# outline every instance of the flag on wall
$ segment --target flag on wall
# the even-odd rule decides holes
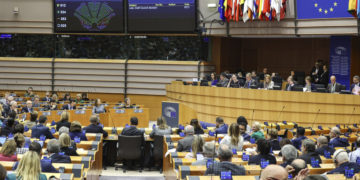
[[[356,17],[360,18],[360,2],[359,2],[360,0],[349,0],[348,8],[348,12],[355,17]]]
[[[297,6],[296,4],[297,10],[297,18],[300,19],[310,19],[329,18],[350,18],[351,16],[348,12],[349,5],[349,1],[355,1],[353,0],[297,0]]]

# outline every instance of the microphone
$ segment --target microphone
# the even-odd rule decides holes
[[[286,106],[285,104],[282,108],[282,109],[279,113],[279,114],[277,118],[278,121],[280,121],[280,117],[282,113]]]
[[[320,111],[320,109],[318,109],[318,110],[313,121],[311,128],[313,128],[313,127],[315,123],[317,118]]]
[[[254,115],[255,109],[253,109],[252,114],[252,119],[251,119],[253,123],[254,118]]]
[[[111,115],[111,113],[109,113],[109,118],[111,119],[113,126],[112,133],[114,133],[114,131],[117,136],[118,136],[118,135],[114,121]]]
[[[352,112],[350,116],[347,124],[349,125],[350,122],[355,111],[355,107],[354,107]],[[344,127],[345,129],[345,124]]]

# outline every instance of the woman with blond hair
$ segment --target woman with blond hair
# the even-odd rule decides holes
[[[200,135],[196,135],[193,140],[191,148],[192,152],[187,153],[184,157],[188,159],[197,158],[197,155],[202,153],[203,151],[203,146],[205,142],[205,141]]]
[[[15,154],[16,150],[16,142],[13,140],[9,140],[5,142],[2,147],[0,151],[0,161],[17,161],[17,155]]]
[[[258,122],[254,122],[252,126],[252,133],[251,138],[255,139],[256,142],[259,139],[263,139],[265,138],[263,132],[261,130],[261,124]]]
[[[67,111],[63,111],[60,117],[60,122],[59,120],[56,124],[56,131],[59,131],[60,128],[64,126],[70,128],[71,122],[70,124],[69,119],[70,113]]]
[[[232,123],[229,128],[228,133],[220,142],[220,144],[224,144],[228,145],[231,149],[236,149],[237,151],[241,151],[243,146],[244,140],[241,134],[240,133],[240,129],[238,124],[236,123]]]
[[[36,152],[32,151],[28,151],[21,159],[15,173],[9,174],[7,177],[8,180],[45,180],[47,179],[46,175],[42,174],[41,173],[40,157],[39,156]]]
[[[69,135],[65,133],[62,133],[59,138],[60,144],[60,151],[64,153],[65,155],[72,156],[79,156],[76,151],[76,149],[74,149],[71,145],[71,140]]]
[[[172,130],[171,127],[168,126],[165,119],[166,118],[160,117],[157,120],[157,126],[155,126],[150,134],[151,139],[152,138],[156,135],[161,136],[168,135],[172,134]]]

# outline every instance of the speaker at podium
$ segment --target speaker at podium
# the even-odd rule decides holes
[[[175,102],[163,101],[162,104],[162,115],[165,119],[167,123],[167,125],[173,128],[179,126],[179,124],[184,125],[184,126],[189,124],[191,120],[192,119],[196,119],[197,117],[197,112],[191,108],[181,103]]]

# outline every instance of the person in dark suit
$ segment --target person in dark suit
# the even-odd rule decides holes
[[[334,156],[333,157],[335,164],[336,168],[333,170],[327,173],[328,174],[344,174],[345,176],[345,170],[348,169],[353,169],[355,174],[360,172],[360,167],[357,163],[351,162],[349,162],[349,157],[347,152],[343,149],[338,149],[338,150],[334,152]]]
[[[44,98],[42,98],[42,101],[49,102],[51,101],[50,94],[49,90],[48,92],[47,90]]]
[[[31,136],[33,138],[37,138],[39,139],[41,135],[47,136],[45,137],[48,139],[52,139],[54,138],[50,131],[50,129],[44,125],[46,123],[47,119],[47,117],[43,115],[42,114],[39,118],[39,124],[36,125],[32,127],[32,131]]]
[[[47,143],[47,151],[49,155],[49,159],[50,158],[52,163],[71,163],[71,161],[70,157],[62,153],[60,153],[60,142],[54,138]]]
[[[317,61],[311,71],[311,77],[313,81],[314,79],[314,83],[316,79],[318,79],[323,72],[323,70],[322,65],[318,62],[320,61]]]
[[[356,74],[353,78],[353,84],[351,85],[351,89],[350,89],[352,93],[352,94],[356,95],[360,95],[359,88],[360,90],[360,77],[357,75]],[[357,90],[359,91],[356,91]]]
[[[60,147],[60,151],[64,153],[65,155],[70,156],[79,156],[76,151],[76,149],[72,147],[71,142],[70,136],[68,134],[64,133],[62,133],[59,137]]]
[[[329,72],[326,64],[325,66],[324,64],[323,68],[323,72],[320,76],[317,82],[316,83],[320,84],[324,84],[324,85],[326,89],[329,81]]]
[[[221,87],[226,87],[229,81],[227,78],[227,76],[225,72],[224,72],[220,74],[220,80],[218,81],[216,86]]]
[[[254,86],[256,86],[257,88],[258,84],[256,80],[252,78],[251,73],[247,73],[246,76],[246,80],[244,86],[244,88],[250,88]]]
[[[282,159],[283,161],[284,162],[280,165],[285,168],[286,166],[291,164],[293,160],[297,158],[298,156],[297,150],[293,145],[289,144],[285,145],[281,148]]]
[[[56,131],[59,131],[60,128],[64,126],[70,128],[71,124],[69,121],[69,112],[65,111],[64,110],[61,114],[60,119],[61,120],[56,123]]]
[[[250,156],[248,164],[250,165],[254,164],[256,165],[260,165],[262,159],[266,161],[269,161],[269,164],[276,164],[276,159],[271,153],[270,155],[271,146],[269,141],[265,139],[259,139],[256,141],[257,147],[257,149],[258,155],[256,155]]]
[[[292,141],[291,139],[291,142],[294,146],[295,147],[299,150],[301,149],[302,142],[305,138],[306,139],[308,138],[304,136],[305,134],[305,129],[302,127],[298,127],[296,133],[296,139],[295,137]]]
[[[186,136],[182,139],[178,141],[178,144],[176,150],[178,152],[190,152],[192,144],[194,137],[194,127],[190,125],[187,125],[184,130],[185,130],[185,132]]]
[[[53,99],[51,99],[50,102],[50,104],[44,106],[44,111],[47,111],[58,110],[58,108],[55,100]]]
[[[51,160],[43,158],[43,159],[40,160],[41,170],[41,172],[58,173],[58,172],[54,167],[52,164]],[[34,141],[30,144],[29,149],[29,151],[33,151],[35,152],[41,157],[42,152],[42,148],[40,144],[38,142]],[[13,167],[13,170],[16,170],[18,165],[18,163],[17,161]]]
[[[226,124],[225,123],[223,119],[224,118],[218,117],[216,119],[216,126],[215,133],[220,134],[227,134],[228,129],[228,125]]]
[[[4,136],[6,137],[11,133],[13,133],[14,129],[14,124],[15,122],[13,118],[9,118],[6,122],[6,126],[1,127],[0,132],[0,136]]]
[[[236,74],[233,74],[227,85],[227,88],[231,87],[232,88],[239,88],[245,85],[243,84],[241,84],[241,83],[237,78]]]
[[[200,125],[199,121],[196,119],[192,119],[190,122],[190,126],[191,124],[194,128],[195,135],[196,134],[204,134],[204,131]]]
[[[137,128],[136,126],[138,125],[138,121],[137,117],[131,117],[130,122],[130,126],[125,127],[122,131],[121,135],[128,136],[142,136],[144,135],[144,131]]]
[[[75,110],[76,108],[76,102],[71,100],[70,100],[68,104],[64,104],[62,107],[62,110]]]
[[[244,140],[245,141],[251,142],[250,141],[251,137],[250,135],[246,133],[246,126],[248,125],[243,122],[240,122],[239,127],[240,133],[242,136]]]
[[[332,148],[339,147],[346,147],[350,145],[348,141],[348,139],[344,138],[340,138],[341,132],[339,128],[337,127],[333,127],[330,131],[330,139],[331,137],[329,144],[329,146],[334,147]]]
[[[64,101],[72,101],[72,99],[69,93],[67,93],[63,96],[65,97],[61,100]]]
[[[80,123],[81,122],[75,121],[74,121],[71,123],[69,137],[70,135],[71,140],[75,140],[75,136],[76,137],[80,138],[81,141],[87,141],[87,139],[86,134],[82,132],[82,127]]]
[[[293,91],[295,86],[295,84],[292,76],[290,76],[287,78],[287,82],[285,90],[288,91]]]
[[[277,130],[273,128],[274,129],[269,129],[267,136],[267,140],[270,142],[271,148],[273,151],[278,150],[282,149],[281,148],[278,140],[278,132]]]
[[[309,139],[304,139],[302,143],[302,154],[299,158],[304,160],[306,163],[307,164],[311,164],[311,159],[314,158],[316,160],[318,160],[319,164],[323,163],[318,153],[316,153],[316,149],[315,142]]]
[[[321,137],[317,138],[317,147],[316,152],[320,155],[324,156],[325,153],[324,152],[326,151],[330,153],[332,156],[335,151],[335,149],[331,147],[328,146],[328,139],[324,136],[319,136]]]
[[[336,78],[334,75],[330,77],[330,79],[331,83],[329,85],[328,83],[328,88],[327,88],[329,93],[339,93],[341,90],[341,86],[342,88],[341,84],[340,84],[336,82]]]
[[[33,111],[32,103],[30,100],[26,102],[26,106],[22,108],[21,112],[24,113],[32,113]]]
[[[88,126],[82,129],[87,133],[102,133],[104,138],[106,138],[108,135],[109,134],[105,131],[103,129],[99,124],[100,120],[96,115],[94,115],[90,117],[90,123],[92,123]]]
[[[267,68],[263,68],[263,72],[259,75],[259,79],[262,80],[266,79],[265,78],[265,75],[270,73],[268,73],[268,69]]]

